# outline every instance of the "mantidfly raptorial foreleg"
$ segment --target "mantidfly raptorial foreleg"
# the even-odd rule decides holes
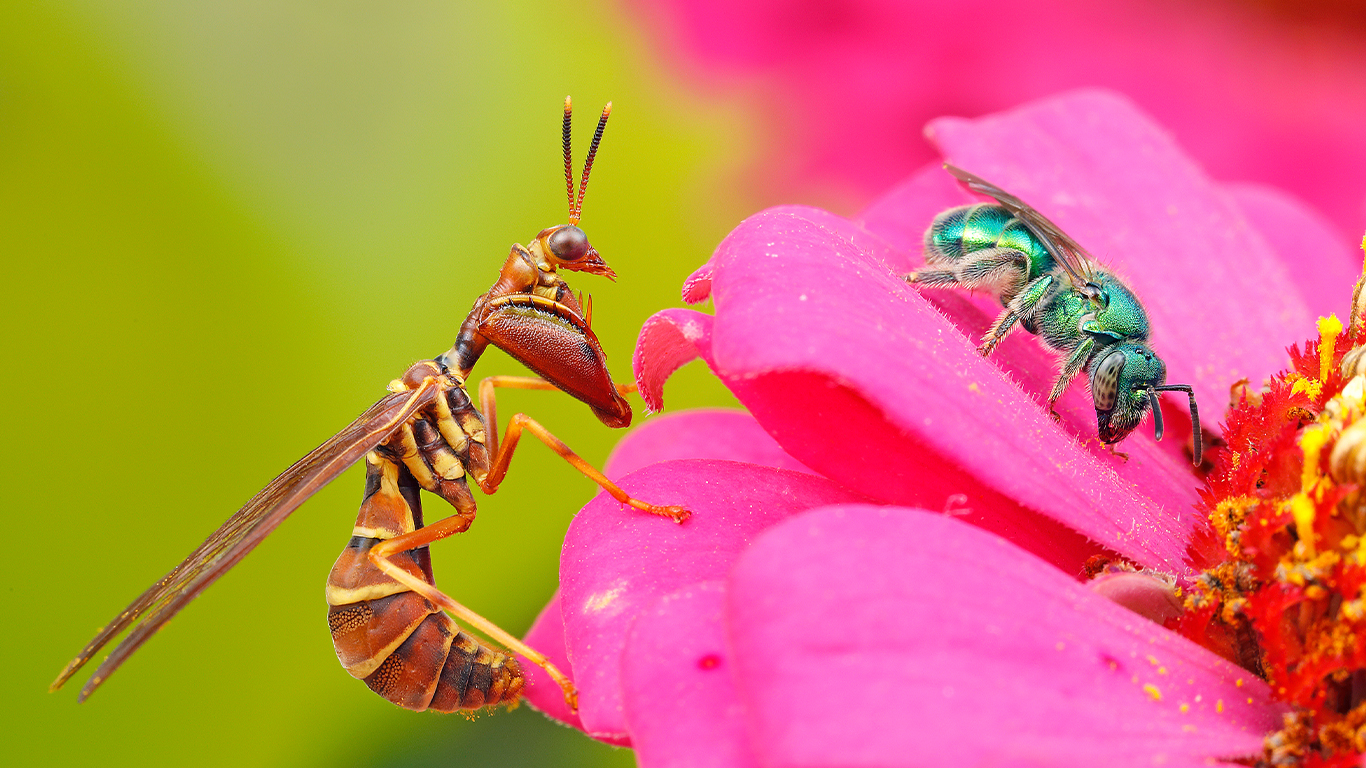
[[[436,589],[427,545],[468,529],[477,514],[469,478],[487,494],[498,490],[522,431],[532,434],[623,503],[639,511],[683,522],[690,513],[679,506],[658,506],[632,498],[527,415],[513,415],[505,438],[499,442],[493,393],[495,386],[561,390],[588,405],[604,424],[615,429],[630,425],[632,413],[623,396],[634,389],[613,384],[591,322],[591,302],[578,300],[558,272],[564,270],[615,277],[578,225],[589,173],[610,112],[610,102],[597,125],[576,197],[570,148],[571,107],[566,98],[563,123],[565,176],[569,199],[569,223],[542,229],[529,246],[514,244],[494,285],[479,297],[461,325],[452,348],[435,359],[418,362],[389,386],[390,394],[266,486],[181,563],[114,618],[59,675],[52,688],[58,688],[122,631],[131,630],[85,684],[80,699],[87,697],[158,629],[253,549],[310,496],[363,457],[367,468],[365,493],[351,538],[328,577],[329,625],[339,660],[347,671],[393,702],[408,709],[449,711],[515,703],[525,680],[517,660],[466,635],[445,611],[548,671],[573,706],[574,687],[544,656]],[[495,377],[482,383],[479,396],[488,418],[473,405],[466,384],[472,369],[490,343],[501,348],[543,378]],[[424,527],[419,491],[435,492],[454,507],[454,515]]]

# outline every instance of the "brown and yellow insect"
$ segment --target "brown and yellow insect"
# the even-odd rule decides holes
[[[436,589],[427,545],[470,528],[477,511],[468,480],[490,495],[500,487],[521,434],[528,431],[620,501],[642,511],[682,521],[690,514],[683,507],[653,505],[634,499],[524,413],[514,415],[501,442],[498,435],[494,388],[560,389],[587,404],[608,427],[628,427],[633,413],[622,396],[632,388],[613,384],[598,340],[591,327],[591,300],[586,311],[559,274],[561,270],[616,277],[578,226],[589,175],[612,105],[604,108],[589,149],[576,195],[571,150],[571,101],[566,97],[563,116],[563,151],[569,206],[569,223],[542,229],[528,247],[514,244],[495,284],[475,302],[450,350],[434,359],[417,362],[387,387],[391,393],[272,481],[177,566],[120,613],[65,668],[51,687],[59,688],[113,638],[131,629],[84,685],[79,700],[87,698],[158,629],[259,544],[303,502],[363,456],[367,483],[352,536],[327,580],[328,619],[337,655],[345,669],[385,698],[407,709],[453,711],[516,702],[525,679],[516,658],[488,647],[460,629],[451,616],[459,618],[495,642],[546,669],[574,706],[574,686],[543,655]],[[481,380],[477,409],[465,387],[470,372],[490,343],[504,350],[543,378],[496,376]],[[419,488],[439,495],[455,508],[454,515],[424,526]]]

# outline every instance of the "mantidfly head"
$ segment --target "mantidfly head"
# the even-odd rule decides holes
[[[559,268],[604,276],[614,281],[616,276],[589,242],[585,232],[578,226],[591,169],[612,108],[611,101],[604,107],[586,157],[577,193],[575,189],[571,145],[572,100],[565,97],[562,136],[565,178],[568,198],[568,224],[546,228],[539,233],[536,239],[542,253]]]

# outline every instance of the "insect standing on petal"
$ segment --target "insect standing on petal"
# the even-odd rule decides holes
[[[1131,433],[1151,407],[1157,440],[1162,440],[1163,425],[1158,392],[1179,391],[1188,394],[1193,433],[1193,463],[1202,464],[1202,437],[1196,401],[1191,385],[1165,384],[1167,367],[1148,345],[1150,324],[1140,300],[1118,277],[1096,264],[1086,251],[1052,222],[1018,198],[972,174],[950,165],[945,168],[971,190],[998,201],[957,207],[938,214],[924,235],[926,267],[904,276],[908,282],[922,286],[985,289],[996,293],[1005,309],[985,334],[978,351],[987,356],[1015,327],[1022,327],[1064,356],[1059,376],[1049,396],[1050,411],[1074,378],[1085,369],[1089,377],[1100,437],[1106,444],[1118,443]]]
[[[570,145],[571,101],[566,98],[563,117],[563,147],[570,222],[541,230],[528,248],[515,243],[494,285],[475,301],[450,350],[432,360],[419,361],[389,385],[390,394],[266,486],[181,563],[116,616],[63,671],[52,687],[59,688],[105,645],[126,630],[131,630],[85,684],[79,699],[84,700],[164,624],[253,549],[310,496],[364,457],[367,471],[363,500],[352,537],[327,578],[328,619],[338,658],[348,672],[391,701],[408,709],[450,711],[516,703],[525,678],[517,660],[461,631],[448,613],[548,671],[573,708],[576,694],[570,681],[539,653],[435,588],[428,544],[468,529],[477,511],[468,480],[490,495],[498,489],[523,431],[535,436],[619,501],[641,511],[682,522],[690,513],[679,506],[657,506],[632,498],[527,415],[515,414],[501,443],[498,437],[494,390],[498,387],[563,391],[585,403],[610,428],[628,427],[633,413],[622,396],[635,388],[613,384],[590,315],[560,276],[559,269],[616,278],[578,225],[589,175],[612,105],[604,109],[586,158],[576,197]],[[489,343],[499,347],[542,377],[487,377],[479,384],[479,409],[472,402],[465,382]],[[424,527],[419,489],[438,494],[456,509],[454,515]]]

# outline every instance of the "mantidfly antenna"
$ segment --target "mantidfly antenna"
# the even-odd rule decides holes
[[[572,217],[574,206],[575,189],[574,185],[571,142],[572,101],[570,96],[566,96],[563,113],[562,139],[565,177],[567,192],[569,211]]]
[[[581,216],[582,206],[592,165],[612,109],[612,103],[608,102],[605,106],[597,125],[585,162],[576,200],[570,199],[569,224],[577,226]],[[571,169],[569,158],[569,142],[568,138],[569,114],[569,101],[567,97],[565,116],[565,145],[567,184],[573,185],[569,180]]]
[[[1196,400],[1191,385],[1164,385],[1151,388],[1148,392],[1154,415],[1154,424],[1155,438],[1158,442],[1162,439],[1164,428],[1158,393],[1162,391],[1179,391],[1184,392],[1188,395],[1193,435],[1193,463],[1198,467],[1202,462],[1202,430],[1199,418]]]

